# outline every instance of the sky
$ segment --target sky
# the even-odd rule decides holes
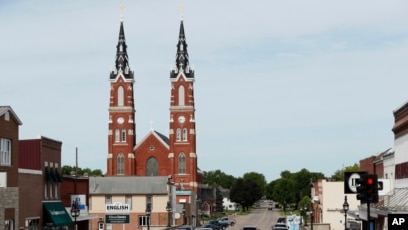
[[[75,152],[78,147],[78,166],[82,168],[101,169],[106,173],[107,142],[108,138],[109,74],[114,65],[121,15],[123,19],[130,65],[135,73],[136,142],[142,140],[152,128],[165,135],[169,133],[170,81],[170,69],[174,65],[181,15],[183,16],[190,63],[195,70],[195,94],[198,167],[204,171],[219,170],[235,177],[241,177],[248,172],[262,173],[268,182],[279,178],[282,171],[298,172],[302,169],[322,173],[328,177],[344,167],[353,165],[360,160],[394,147],[392,128],[394,123],[393,112],[408,101],[408,2],[404,0],[353,0],[331,1],[323,0],[293,1],[261,0],[255,1],[233,0],[180,1],[172,0],[138,1],[120,0],[0,1],[0,105],[10,105],[23,124],[19,132],[20,139],[33,139],[42,135],[62,142],[62,165],[75,165]],[[124,5],[123,11],[118,7]]]

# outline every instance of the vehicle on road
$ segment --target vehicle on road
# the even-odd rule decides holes
[[[225,229],[223,227],[219,225],[209,224],[204,224],[199,228],[209,228],[213,230],[221,230]]]
[[[220,218],[217,220],[221,223],[226,223],[230,226],[234,226],[236,224],[236,220],[234,219],[232,219],[228,217],[223,217],[221,218]]]
[[[245,226],[241,229],[244,230],[260,230],[255,226]]]
[[[290,228],[284,223],[276,223],[276,224],[272,226],[272,230],[287,230]]]
[[[177,230],[193,230],[194,228],[190,225],[183,225],[185,226],[181,226],[177,227]]]
[[[230,225],[227,223],[222,223],[217,220],[211,220],[206,224],[212,224],[218,226],[222,227],[220,228],[223,229],[224,229],[228,227]]]

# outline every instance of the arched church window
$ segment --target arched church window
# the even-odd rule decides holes
[[[181,139],[181,129],[179,128],[177,128],[176,133],[176,141],[180,141]]]
[[[180,106],[185,105],[185,91],[184,86],[181,85],[178,90],[179,91],[178,94],[179,94],[178,103]]]
[[[118,100],[118,106],[124,106],[124,91],[122,86],[120,86],[119,85],[117,94]]]
[[[183,131],[183,141],[187,141],[187,128],[184,128]]]
[[[186,158],[184,153],[183,152],[179,154],[178,159],[178,173],[181,174],[185,174],[186,172]]]
[[[146,167],[146,176],[158,176],[158,162],[156,158],[152,157],[151,157],[147,160]]]
[[[126,129],[122,129],[121,132],[121,140],[122,142],[126,142]]]
[[[123,153],[119,153],[117,157],[117,174],[119,175],[123,175],[124,173],[124,157]]]

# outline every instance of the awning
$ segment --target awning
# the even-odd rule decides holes
[[[53,223],[54,226],[64,226],[73,225],[73,221],[72,221],[70,216],[61,202],[45,202],[43,203],[44,213],[44,217],[45,223]]]

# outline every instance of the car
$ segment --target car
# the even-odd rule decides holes
[[[224,229],[223,227],[219,225],[210,224],[206,223],[208,224],[204,224],[199,228],[210,228],[212,230],[220,230]]]
[[[273,204],[268,204],[268,205],[267,209],[270,210],[274,209],[273,208]]]
[[[198,227],[193,230],[214,230],[211,228],[202,227]]]
[[[286,222],[286,217],[279,217],[277,221],[277,223],[282,223],[286,224],[287,220]]]
[[[260,230],[255,226],[245,226],[241,229],[244,230]]]
[[[190,225],[185,225],[177,227],[177,230],[193,230],[194,228]]]
[[[224,222],[222,223],[217,220],[211,220],[206,224],[212,224],[218,226],[219,226],[223,229],[227,228],[229,225],[228,223],[224,223]]]
[[[228,217],[223,217],[221,218],[220,218],[217,220],[221,223],[226,223],[230,226],[234,226],[236,224],[236,220],[234,219],[232,219]]]
[[[282,223],[276,223],[276,224],[272,226],[272,230],[288,230],[289,228],[286,224]]]

